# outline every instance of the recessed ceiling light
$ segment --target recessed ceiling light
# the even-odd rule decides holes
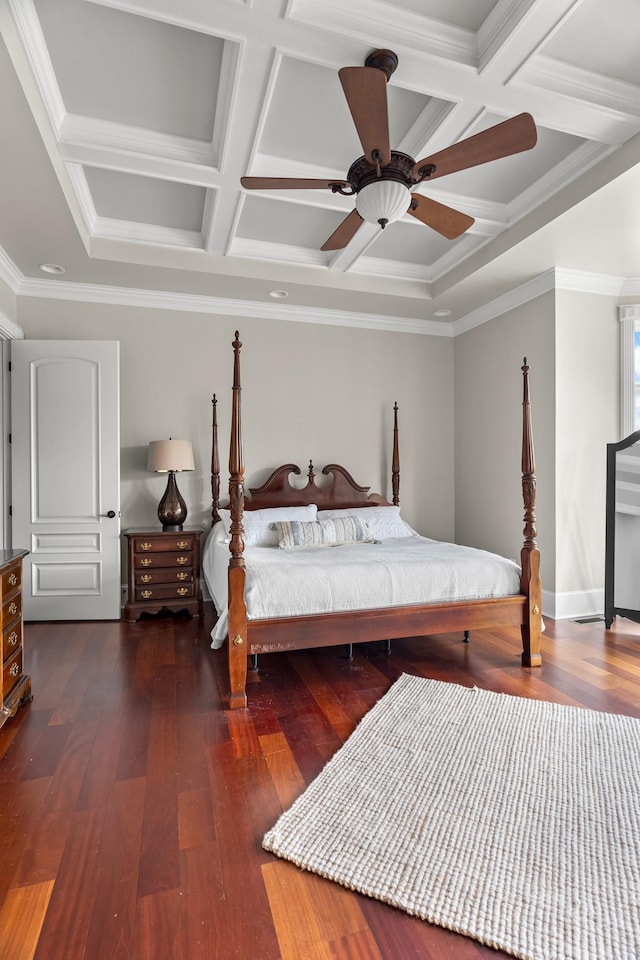
[[[278,289],[270,291],[270,297],[278,299],[283,299],[288,297],[288,292],[284,290],[279,290]]]
[[[46,273],[59,275],[65,273],[65,268],[57,264],[51,263],[43,263],[38,266],[40,270]]]
[[[447,317],[451,315],[452,311],[449,309],[439,309],[434,312],[434,316],[439,317]]]

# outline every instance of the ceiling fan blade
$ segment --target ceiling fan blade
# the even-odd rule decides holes
[[[418,180],[424,178],[430,180],[465,169],[530,149],[537,143],[537,133],[534,121],[530,114],[522,113],[455,144],[429,157],[417,161],[413,169],[413,176]],[[419,172],[430,165],[436,169],[427,177]]]
[[[364,67],[345,67],[338,71],[340,80],[366,159],[374,166],[378,161],[381,166],[387,166],[391,157],[386,84],[387,80],[383,71],[376,67]]]
[[[334,186],[338,187],[351,188],[348,181],[336,179],[337,180],[284,178],[242,177],[240,183],[246,189],[256,189],[260,190],[269,189],[326,189]]]
[[[364,221],[355,208],[348,216],[343,220],[335,231],[325,242],[320,249],[324,251],[336,250],[344,248],[353,237],[361,225]]]
[[[418,194],[413,194],[411,206],[407,212],[448,239],[455,239],[467,230],[475,222],[473,218],[429,198]],[[412,209],[415,202],[416,208]]]

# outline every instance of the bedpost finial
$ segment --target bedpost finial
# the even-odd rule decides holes
[[[215,392],[212,397],[212,404],[215,405],[217,404],[217,400]]]

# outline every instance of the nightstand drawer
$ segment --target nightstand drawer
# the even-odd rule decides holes
[[[173,569],[155,569],[135,572],[135,584],[138,586],[147,586],[151,584],[157,584],[166,583],[177,584],[190,583],[193,579],[193,572],[190,568],[182,569],[177,568]]]
[[[137,602],[167,599],[179,600],[192,597],[194,594],[193,582],[181,585],[173,584],[160,584],[149,586],[140,585],[135,587],[135,598]]]
[[[2,661],[5,661],[14,654],[21,645],[22,639],[22,622],[17,622],[8,627],[3,631],[2,640]]]
[[[168,553],[162,552],[157,552],[141,556],[136,554],[134,557],[134,566],[136,570],[140,569],[144,569],[168,567],[175,567],[188,568],[192,566],[193,562],[193,555],[189,552]]]
[[[13,688],[18,682],[22,676],[23,668],[23,652],[21,646],[16,652],[3,666],[3,698],[5,701]]]
[[[193,550],[194,538],[192,535],[172,534],[169,536],[164,536],[162,540],[142,537],[137,537],[133,539],[133,549],[134,553],[153,553],[171,551],[181,552]]]
[[[1,593],[3,597],[5,597],[15,590],[19,588],[21,584],[21,574],[22,568],[21,563],[12,565],[2,572],[1,585]]]
[[[21,616],[22,599],[21,594],[17,594],[2,603],[2,622],[3,626],[8,625]]]

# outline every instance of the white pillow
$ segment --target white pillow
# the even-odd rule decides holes
[[[318,510],[317,515],[318,520],[338,518],[348,516],[354,516],[365,520],[369,529],[371,536],[378,541],[394,538],[408,537],[417,535],[415,531],[401,519],[399,506],[373,506],[366,507],[326,510]]]
[[[243,514],[243,538],[245,546],[278,546],[278,532],[275,527],[275,521],[282,520],[292,520],[313,521],[317,520],[317,507],[314,503],[307,506],[278,507],[255,510],[245,510]],[[230,537],[230,511],[222,508],[219,512],[226,534]]]

